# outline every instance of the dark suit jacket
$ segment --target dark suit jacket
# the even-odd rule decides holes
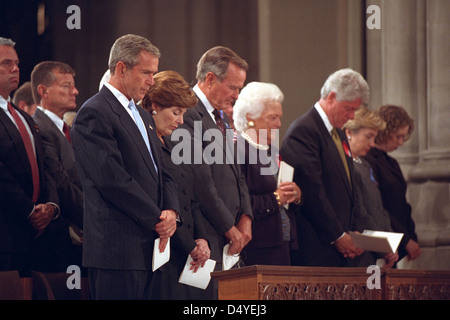
[[[152,280],[154,289],[152,299],[174,300],[199,299],[207,299],[211,293],[207,290],[199,289],[194,287],[179,283],[178,280],[190,253],[196,246],[195,239],[204,239],[208,241],[208,236],[206,230],[206,221],[199,209],[198,203],[194,197],[194,191],[195,185],[193,179],[193,173],[190,165],[184,164],[173,164],[171,157],[170,137],[164,137],[166,145],[162,145],[162,158],[166,166],[168,171],[176,181],[178,186],[178,194],[180,209],[180,213],[183,218],[183,224],[179,226],[170,241],[171,249],[171,260],[155,272]]]
[[[231,163],[226,163],[226,159],[222,158],[223,162],[219,163],[206,164],[203,158],[200,164],[195,164],[193,159],[197,150],[188,150],[191,151],[194,174],[194,180],[196,185],[195,192],[195,196],[199,202],[202,213],[213,228],[210,240],[210,244],[212,252],[211,258],[217,261],[219,267],[221,263],[223,246],[227,243],[224,235],[232,226],[236,224],[242,214],[246,214],[253,218],[245,177],[242,174],[239,165],[231,158]],[[188,109],[184,116],[184,124],[179,127],[176,131],[182,129],[187,129],[190,134],[192,148],[196,145],[201,146],[202,153],[211,143],[210,141],[203,141],[202,137],[208,129],[217,129],[217,126],[208,113],[200,99],[196,107]],[[196,132],[196,141],[194,141],[194,128],[200,128],[201,125],[201,131]],[[226,144],[223,144],[223,154],[226,155]],[[234,144],[228,148],[235,148]],[[224,118],[227,123],[229,118]]]
[[[159,237],[153,230],[155,225],[160,221],[159,217],[163,209],[174,209],[179,213],[176,183],[165,169],[161,160],[161,153],[156,134],[153,119],[149,113],[138,107],[141,116],[147,130],[155,161],[160,170],[156,172],[150,155],[138,128],[131,117],[108,88],[103,87],[98,93],[85,102],[78,112],[71,130],[72,143],[85,197],[84,217],[83,264],[87,267],[127,270],[151,270],[154,240]]]
[[[392,229],[396,232],[405,233],[399,247],[399,260],[407,254],[405,246],[410,239],[417,241],[418,239],[415,229],[415,224],[412,218],[412,209],[406,198],[407,185],[397,161],[385,152],[377,148],[372,148],[365,157],[373,169],[375,178],[378,181],[378,185],[383,203],[384,208],[388,211],[391,221]]]
[[[78,176],[73,149],[71,144],[48,116],[38,108],[34,113],[33,118],[41,130],[41,134],[46,158],[50,172],[56,179],[60,204],[61,214],[82,229],[83,209],[83,194],[81,182]]]
[[[34,207],[32,200],[33,187],[29,162],[25,147],[19,132],[15,125],[4,111],[0,109],[0,226],[0,252],[16,252],[27,251],[31,249],[32,240],[36,232],[29,223],[28,218]],[[21,114],[25,119],[33,134],[40,177],[40,194],[37,203],[53,202],[58,204],[58,198],[56,192],[56,188],[53,180],[48,180],[52,177],[46,176],[44,169],[44,163],[43,148],[38,126],[28,114],[16,108],[17,112]]]
[[[38,108],[34,113],[33,118],[39,127],[44,148],[46,168],[46,172],[56,179],[60,208],[60,217],[50,223],[46,231],[37,242],[35,254],[38,258],[34,267],[35,269],[43,271],[60,271],[65,272],[68,266],[73,264],[81,266],[81,247],[73,245],[69,230],[69,224],[74,223],[78,228],[82,229],[83,225],[83,196],[81,184],[78,175],[72,147],[71,144],[48,116]]]
[[[237,139],[238,145],[242,142],[245,147],[244,150],[238,150],[245,152],[245,163],[241,165],[241,169],[246,179],[250,197],[254,219],[252,229],[252,239],[244,249],[246,258],[245,265],[256,264],[268,264],[272,265],[289,264],[290,258],[289,251],[285,257],[280,249],[284,242],[283,235],[282,218],[280,208],[273,192],[277,189],[277,179],[275,175],[267,175],[261,174],[261,168],[268,168],[271,164],[264,164],[270,156],[271,148],[266,151],[258,150],[250,145],[240,134]],[[298,210],[300,206],[290,203],[289,210],[285,210],[287,216],[290,221],[290,247],[296,250],[296,233],[294,212]],[[256,162],[251,158],[250,153],[256,152]],[[253,250],[251,249],[263,249],[265,250]],[[265,157],[261,161],[261,156]]]
[[[297,216],[297,233],[299,248],[299,264],[315,266],[346,266],[346,261],[331,243],[338,239],[343,233],[350,230],[352,217],[357,207],[353,189],[349,182],[342,162],[333,140],[316,109],[312,107],[309,111],[292,123],[286,133],[281,149],[281,159],[294,167],[294,180],[302,191],[303,203],[301,214]],[[347,156],[347,161],[351,175],[353,177],[353,164],[351,158]],[[346,142],[346,136],[338,129],[341,140]]]

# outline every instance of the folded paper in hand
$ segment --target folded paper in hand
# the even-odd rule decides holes
[[[294,168],[285,162],[281,160],[280,165],[279,172],[277,182],[277,187],[279,186],[281,182],[292,182],[293,180]],[[287,209],[289,208],[289,204],[284,204],[285,209]]]
[[[355,245],[356,246],[366,251],[369,251],[385,253],[395,253],[401,240],[403,236],[403,233],[386,232],[382,231],[364,230],[363,233],[354,232],[350,232],[350,235]]]
[[[206,289],[210,281],[211,277],[211,272],[213,272],[216,264],[215,260],[208,259],[203,267],[200,267],[194,274],[194,270],[190,270],[191,266],[191,262],[193,261],[192,257],[189,255],[184,268],[180,276],[179,281],[181,283],[202,289]]]
[[[224,270],[228,270],[232,268],[239,260],[240,258],[238,254],[234,255],[229,255],[228,252],[230,244],[228,244],[224,246],[223,250],[222,269]]]
[[[169,238],[164,251],[160,253],[159,246],[161,239],[159,238],[155,240],[154,245],[153,254],[152,267],[153,272],[169,261],[170,257],[170,238]]]

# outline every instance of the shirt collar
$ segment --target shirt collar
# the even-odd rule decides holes
[[[128,106],[130,101],[127,97],[112,85],[108,82],[107,81],[104,85],[109,89],[118,100],[121,104],[123,106],[128,110]]]
[[[216,122],[215,119],[215,117],[212,112],[216,109],[211,105],[209,101],[203,92],[199,87],[198,84],[196,84],[193,89],[193,90],[196,94],[205,107],[213,121]],[[221,113],[222,116],[222,110],[219,110]]]
[[[8,102],[10,102],[10,97],[7,97],[9,98],[5,100],[3,97],[3,96],[0,95],[0,107],[6,112],[8,109]]]
[[[63,133],[63,127],[64,123],[63,119],[62,119],[51,111],[47,109],[45,109],[40,106],[36,107],[49,117],[59,130],[60,129]]]
[[[322,107],[319,103],[320,102],[316,102],[314,106],[317,111],[318,112],[328,131],[331,135],[331,129],[332,131],[333,127],[328,118]]]

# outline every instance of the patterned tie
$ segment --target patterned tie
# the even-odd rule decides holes
[[[8,109],[12,116],[15,121],[18,128],[27,153],[31,168],[32,175],[33,189],[33,193],[32,200],[35,204],[38,199],[40,190],[39,179],[39,171],[38,167],[30,136],[23,122],[14,108],[9,102],[8,105]]]
[[[63,132],[69,142],[71,143],[70,130],[68,125],[64,122],[63,123]]]
[[[158,170],[153,157],[150,145],[149,138],[142,119],[135,105],[133,100],[131,100],[128,106],[132,112],[134,118],[140,132],[144,140],[151,157],[155,168],[156,172],[158,172]]]
[[[212,112],[215,118],[216,123],[219,129],[222,133],[225,139],[226,135],[226,127],[225,122],[221,115],[220,111],[216,109]]]
[[[351,182],[350,175],[347,160],[345,155],[343,147],[342,142],[335,128],[333,128],[331,132],[331,133],[333,140],[335,143],[339,153],[344,166],[350,183],[350,180]]]

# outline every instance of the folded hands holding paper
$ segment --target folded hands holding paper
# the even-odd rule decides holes
[[[164,251],[169,239],[174,233],[176,230],[177,219],[177,215],[174,210],[170,209],[171,210],[163,210],[161,213],[160,217],[159,217],[161,221],[155,225],[155,231],[160,237],[159,249],[161,253]]]
[[[277,188],[274,193],[277,198],[278,204],[284,206],[286,210],[289,208],[289,204],[292,203],[299,204],[301,201],[301,190],[294,181],[293,183],[294,168],[285,162],[281,160],[277,181]]]
[[[205,239],[197,239],[195,240],[196,244],[196,247],[190,252],[190,256],[192,261],[190,262],[191,266],[190,268],[195,274],[200,267],[204,267],[206,261],[209,259],[210,255],[210,249],[208,243]]]

